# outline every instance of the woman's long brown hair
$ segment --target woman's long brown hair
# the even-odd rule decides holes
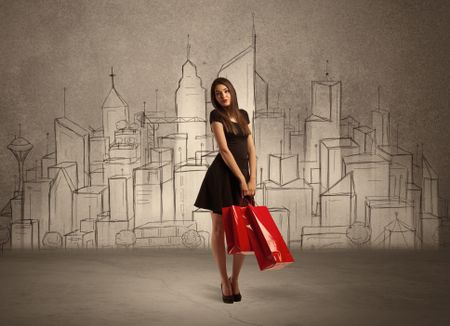
[[[225,130],[234,134],[240,134],[240,130],[236,125],[231,122],[230,117],[231,116],[235,118],[245,136],[249,135],[250,131],[246,120],[241,113],[239,109],[236,92],[234,87],[231,82],[227,78],[219,77],[214,80],[211,87],[211,101],[214,107],[223,119],[224,125]],[[231,95],[230,108],[223,108],[217,100],[216,101],[215,90],[216,86],[221,84],[227,87]]]

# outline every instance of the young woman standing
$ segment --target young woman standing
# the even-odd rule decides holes
[[[241,255],[233,255],[233,265],[231,277],[227,274],[223,224],[222,215],[222,207],[227,207],[233,205],[240,205],[244,196],[254,196],[256,187],[256,152],[250,126],[249,116],[245,110],[239,109],[236,92],[230,81],[224,78],[216,78],[212,84],[211,89],[211,99],[214,109],[210,114],[210,125],[220,152],[211,164],[206,173],[194,205],[200,208],[211,210],[212,222],[212,228],[211,241],[212,251],[219,269],[221,280],[222,300],[226,303],[232,303],[241,300],[238,280],[245,256]]]

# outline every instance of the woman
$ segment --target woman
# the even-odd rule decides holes
[[[211,85],[211,100],[215,109],[210,113],[210,125],[219,148],[219,152],[207,171],[195,203],[197,207],[211,210],[212,222],[211,247],[220,272],[222,296],[223,302],[230,303],[241,300],[238,279],[244,259],[244,255],[233,255],[233,265],[231,277],[227,275],[223,222],[222,217],[222,207],[240,204],[244,196],[254,196],[256,186],[256,152],[252,136],[249,118],[247,112],[239,108],[235,89],[229,80],[222,78],[217,78]]]

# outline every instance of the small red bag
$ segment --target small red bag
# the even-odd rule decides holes
[[[288,248],[269,211],[266,206],[254,206],[250,204],[247,207],[247,212],[246,216],[250,225],[248,229],[248,234],[250,238],[251,246],[253,248],[260,270],[272,270],[281,269],[295,261]]]
[[[254,254],[253,250],[250,243],[250,239],[248,233],[249,223],[246,216],[247,212],[247,206],[242,206],[232,205],[234,206],[226,207],[222,208],[222,215],[227,245],[227,250],[228,254],[240,254],[249,255]]]

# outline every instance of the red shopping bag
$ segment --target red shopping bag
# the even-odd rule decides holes
[[[242,206],[232,205],[234,206],[226,207],[222,208],[222,216],[223,220],[226,239],[227,246],[227,250],[228,254],[241,254],[248,255],[253,254],[253,250],[251,246],[248,231],[249,225],[247,217],[247,206]]]
[[[251,228],[247,228],[250,239],[252,249],[253,248],[260,270],[272,270],[281,269],[295,261],[286,244],[269,211],[266,206],[254,206],[250,204],[247,207],[247,213],[246,215]]]

